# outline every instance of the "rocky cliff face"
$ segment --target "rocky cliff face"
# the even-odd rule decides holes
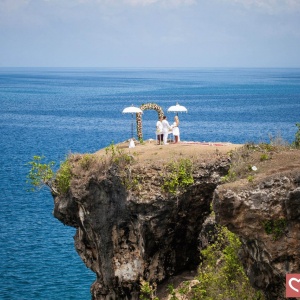
[[[262,178],[255,184],[244,183],[237,188],[230,185],[219,186],[216,190],[213,202],[217,222],[228,227],[233,232],[239,236],[243,244],[243,248],[241,252],[241,259],[251,283],[256,288],[264,291],[267,299],[285,299],[285,277],[286,273],[299,273],[300,267],[300,258],[299,254],[300,246],[300,170],[290,172],[285,172]]]
[[[97,168],[87,171],[82,162],[82,156],[72,160],[73,174],[70,188],[67,194],[55,197],[54,216],[65,224],[76,228],[75,243],[76,250],[86,265],[95,272],[97,277],[91,288],[92,299],[139,299],[140,281],[145,280],[151,283],[160,283],[165,279],[182,271],[197,267],[199,260],[199,236],[204,222],[211,211],[212,201],[217,222],[226,226],[240,237],[243,244],[241,258],[247,274],[253,286],[263,291],[268,299],[284,299],[285,291],[285,273],[300,273],[300,169],[299,165],[290,172],[278,172],[271,176],[262,176],[251,184],[246,180],[220,186],[220,177],[226,175],[231,164],[227,157],[216,154],[212,160],[195,161],[193,172],[194,183],[185,189],[178,190],[176,195],[162,191],[164,169],[156,164],[134,164],[125,170],[126,178],[138,179],[134,186],[124,179],[124,170],[114,163],[101,170]]]
[[[110,166],[104,173],[83,174],[75,176],[68,194],[55,197],[55,203],[54,216],[67,225],[77,228],[75,239],[75,247],[85,264],[96,273],[97,277],[91,288],[92,299],[139,299],[140,283],[141,279],[154,283],[160,282],[166,278],[183,270],[197,267],[199,260],[198,237],[205,219],[209,215],[213,192],[218,184],[220,177],[227,173],[229,166],[228,158],[221,158],[211,163],[203,163],[195,166],[193,171],[194,183],[184,190],[180,191],[175,195],[162,191],[163,171],[159,166],[130,168],[131,177],[135,172],[139,176],[141,185],[138,191],[127,189],[120,173],[120,169],[115,165]],[[79,161],[72,164],[79,164]]]

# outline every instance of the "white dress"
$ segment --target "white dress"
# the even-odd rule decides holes
[[[173,129],[172,132],[174,136],[178,136],[178,141],[180,141],[180,133],[179,128],[176,123],[175,121],[172,126]]]
[[[156,126],[156,135],[163,134],[163,126],[161,121],[157,121]]]

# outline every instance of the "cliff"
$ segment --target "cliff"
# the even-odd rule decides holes
[[[256,183],[251,185],[247,184],[234,190],[230,185],[220,186],[216,189],[213,201],[213,206],[216,213],[216,221],[220,224],[227,226],[229,230],[237,234],[242,242],[243,245],[240,257],[252,285],[256,288],[262,290],[265,294],[267,299],[285,299],[285,277],[286,273],[299,273],[300,269],[300,255],[299,257],[300,245],[300,169],[289,171],[275,174],[262,178]]]
[[[73,155],[68,158],[73,175],[67,193],[54,197],[54,216],[65,224],[76,228],[75,243],[76,250],[86,265],[98,276],[91,288],[92,299],[139,299],[140,285],[141,279],[156,284],[183,271],[196,268],[199,263],[199,235],[213,203],[217,221],[227,226],[241,238],[243,245],[241,256],[244,266],[253,286],[263,290],[268,299],[283,299],[285,276],[286,271],[299,273],[299,235],[300,213],[299,209],[300,193],[300,151],[290,151],[292,166],[287,166],[284,172],[277,168],[277,172],[267,166],[282,162],[282,154],[274,153],[265,161],[257,160],[258,171],[251,181],[238,178],[232,183],[222,184],[221,178],[230,173],[232,160],[229,151],[241,149],[241,145],[217,145],[185,144],[161,146],[146,143],[131,150],[122,145],[109,147],[93,155]],[[266,233],[266,226],[270,225],[270,233],[277,225],[276,220],[280,220],[280,230],[276,236]],[[267,174],[271,169],[272,177]]]

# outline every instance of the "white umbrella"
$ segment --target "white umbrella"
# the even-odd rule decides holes
[[[176,105],[169,107],[167,111],[169,112],[173,112],[177,113],[178,116],[178,112],[187,112],[187,111],[186,107],[182,106],[177,103]]]
[[[124,113],[142,113],[143,111],[139,108],[132,105],[133,106],[127,107],[121,112]]]
[[[133,114],[136,113],[143,113],[143,111],[139,108],[132,105],[133,106],[127,107],[124,109],[123,109],[122,113],[131,113],[132,115],[132,126],[131,124],[132,137],[133,139]]]

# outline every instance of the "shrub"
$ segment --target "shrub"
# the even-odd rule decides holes
[[[245,273],[242,265],[238,257],[238,251],[240,250],[241,244],[239,238],[225,227],[218,226],[216,241],[201,251],[202,264],[200,264],[198,277],[199,283],[193,289],[193,299],[220,300],[226,299],[237,300],[243,299],[245,300],[264,299],[263,295],[252,288]]]
[[[298,129],[295,135],[295,139],[293,143],[293,146],[297,148],[300,148],[300,123],[296,123],[295,125],[296,125]]]
[[[222,177],[221,176],[221,181],[222,183],[235,181],[237,177],[236,172],[231,169],[233,168],[230,168],[227,174],[228,175],[226,175]]]
[[[264,161],[269,159],[269,157],[267,153],[263,153],[262,155],[261,153],[260,160],[260,161]]]
[[[177,296],[176,295],[176,290],[175,290],[173,285],[171,284],[169,285],[168,286],[169,298],[167,299],[174,300],[179,300]]]
[[[177,162],[173,162],[168,165],[166,169],[167,172],[166,172],[164,180],[162,187],[163,190],[172,194],[174,194],[180,190],[184,190],[190,185],[194,183],[194,181],[192,173],[192,164],[191,160],[187,159],[181,159]]]
[[[141,181],[142,183],[142,177],[137,174],[138,175],[133,175],[128,169],[123,172],[121,172],[122,181],[124,186],[125,186],[126,190],[131,190],[138,191],[138,192],[142,190],[142,186]]]
[[[112,161],[110,162],[113,163],[119,166],[123,167],[131,163],[132,159],[132,156],[125,153],[118,147],[114,145],[114,142],[112,142],[109,146],[105,148],[106,155],[110,157],[108,158]]]
[[[27,176],[28,180],[26,182],[31,185],[34,186],[29,190],[34,191],[42,187],[42,186],[46,186],[50,188],[50,190],[54,189],[52,187],[54,178],[54,174],[53,167],[56,164],[52,161],[47,164],[46,163],[42,163],[42,160],[46,157],[42,156],[37,156],[37,155],[33,157],[33,161],[27,163],[31,166],[31,168]]]
[[[94,155],[90,154],[84,154],[81,159],[80,164],[82,168],[82,169],[87,170],[89,170],[91,167],[95,162],[95,160],[96,160]]]
[[[55,181],[55,186],[59,194],[65,194],[68,190],[70,186],[71,177],[72,177],[71,169],[71,165],[68,159],[65,160],[65,161],[61,163],[60,168],[56,174]]]
[[[70,163],[68,159],[61,163],[59,170],[55,173],[52,167],[56,164],[52,161],[48,164],[40,162],[46,157],[42,156],[34,156],[32,161],[28,163],[31,167],[27,176],[28,180],[26,181],[33,186],[32,191],[34,191],[44,186],[46,186],[50,189],[52,193],[56,195],[66,193],[70,186],[70,181],[72,176]]]
[[[247,178],[248,174],[250,176],[252,171],[258,171],[253,169],[253,167],[260,162],[264,162],[264,161],[272,159],[273,152],[283,150],[282,146],[279,147],[278,145],[264,143],[256,144],[252,143],[248,143],[243,146],[239,148],[234,151],[229,152],[229,156],[231,161],[230,168],[227,175],[226,175],[221,178],[221,182],[225,183],[226,182],[232,182],[239,179],[243,178]]]
[[[139,299],[144,300],[160,300],[155,296],[154,295],[155,291],[152,286],[151,286],[149,282],[142,280],[141,279],[141,284],[140,295]]]
[[[254,180],[254,176],[253,175],[249,175],[247,178],[248,182],[253,182]]]
[[[284,233],[287,225],[286,223],[286,219],[282,218],[278,218],[280,219],[266,220],[263,224],[265,232],[269,235],[272,235],[274,240],[276,240],[280,238]]]

